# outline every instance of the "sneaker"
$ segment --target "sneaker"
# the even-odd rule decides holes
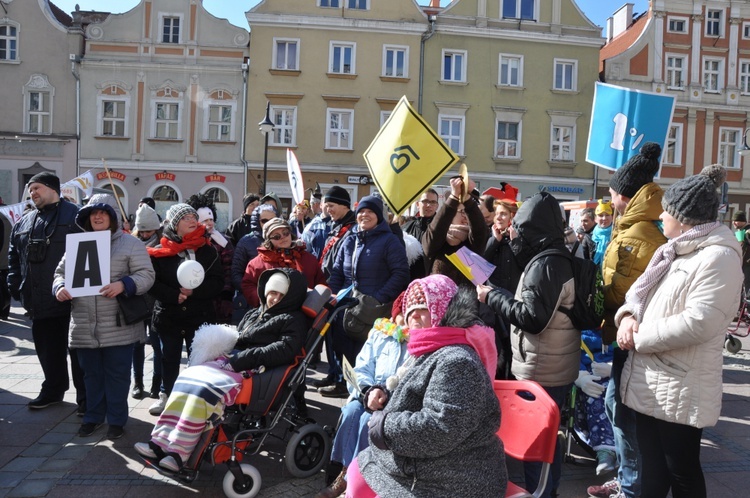
[[[325,378],[317,380],[313,380],[311,381],[311,385],[316,388],[319,388],[331,386],[335,384],[335,379],[333,375],[329,375],[325,377]]]
[[[617,461],[615,453],[611,450],[599,450],[596,452],[598,464],[596,468],[596,474],[598,475],[615,470]]]
[[[322,387],[318,389],[318,393],[325,397],[347,398],[350,394],[347,389],[345,383],[336,383],[326,387]]]
[[[121,438],[124,434],[124,429],[122,426],[114,425],[110,425],[106,435],[107,439],[111,440],[115,440]]]
[[[173,455],[167,455],[158,462],[159,466],[165,469],[175,473],[179,472],[181,468],[181,465]]]
[[[347,486],[347,482],[345,479],[347,468],[343,466],[341,473],[339,474],[331,485],[325,488],[317,494],[316,493],[315,498],[335,498],[345,493]]]
[[[35,410],[42,409],[61,402],[61,400],[49,398],[42,395],[39,395],[38,397],[28,403],[27,406],[30,409]]]
[[[587,492],[590,497],[595,498],[609,498],[614,495],[614,496],[618,496],[621,492],[619,482],[616,478],[606,482],[602,485],[598,486],[591,486],[587,488]]]
[[[88,437],[92,435],[97,429],[104,424],[98,423],[83,423],[80,427],[77,434],[80,437]]]
[[[158,400],[150,406],[148,410],[150,414],[155,416],[160,414],[164,411],[168,398],[165,392],[160,392]]]
[[[154,451],[149,443],[139,442],[134,445],[134,449],[142,456],[149,459],[156,459],[158,454]]]

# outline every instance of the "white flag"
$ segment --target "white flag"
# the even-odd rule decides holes
[[[92,195],[94,186],[94,177],[92,172],[89,170],[77,177],[61,185],[61,188],[68,186],[68,187],[73,186],[77,187],[84,191],[86,197],[90,197]]]
[[[287,166],[291,189],[295,205],[305,201],[304,189],[304,185],[299,164],[295,154],[289,147],[287,150]]]
[[[14,224],[20,220],[27,205],[34,206],[29,199],[20,203],[15,204],[6,206],[0,206],[0,213],[10,220],[11,224]]]

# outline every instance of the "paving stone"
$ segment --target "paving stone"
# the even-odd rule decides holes
[[[31,472],[39,468],[39,466],[45,462],[47,458],[39,457],[17,457],[4,466],[2,470],[12,472],[18,472],[22,471]]]
[[[54,487],[56,482],[55,478],[50,480],[26,480],[20,484],[7,495],[10,498],[46,497]]]

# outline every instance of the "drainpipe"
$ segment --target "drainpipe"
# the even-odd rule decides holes
[[[429,14],[428,19],[430,23],[430,27],[428,31],[422,34],[420,42],[420,55],[419,78],[418,112],[422,116],[423,91],[424,85],[424,61],[425,43],[435,34],[435,28],[436,14]]]
[[[240,161],[243,165],[244,181],[243,189],[247,192],[248,186],[248,163],[245,159],[246,139],[247,100],[248,88],[248,78],[249,58],[246,58],[242,65],[243,87],[242,117],[241,122],[241,134],[240,157]]]
[[[77,61],[73,60],[71,64],[71,72],[76,80],[76,137],[77,141],[76,148],[76,177],[80,175],[80,162],[81,141],[80,118],[80,76],[77,70]]]

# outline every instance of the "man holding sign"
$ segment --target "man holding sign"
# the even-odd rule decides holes
[[[8,286],[13,298],[20,301],[31,317],[33,338],[36,352],[45,376],[39,396],[27,404],[30,409],[41,409],[60,402],[69,387],[69,379],[67,367],[68,336],[68,326],[70,319],[70,302],[57,302],[52,292],[52,283],[55,270],[65,251],[65,240],[68,233],[76,232],[75,218],[78,207],[60,198],[60,179],[51,172],[42,172],[32,177],[28,184],[28,192],[36,209],[27,212],[12,230],[9,254]],[[70,350],[73,381],[77,391],[76,400],[79,406],[79,414],[83,415],[86,399],[82,372],[74,350]]]

